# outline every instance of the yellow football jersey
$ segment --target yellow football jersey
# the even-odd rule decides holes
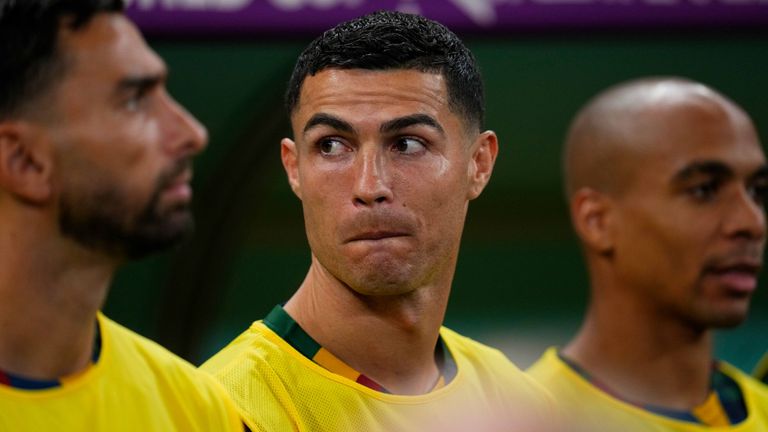
[[[259,320],[201,367],[221,381],[250,422],[264,430],[279,431],[341,432],[348,431],[412,431],[427,432],[460,431],[528,431],[543,430],[556,418],[553,403],[547,392],[510,362],[501,352],[442,328],[440,334],[456,365],[456,375],[443,386],[423,395],[405,396],[377,391],[342,375],[333,373],[303,355]]]
[[[0,384],[0,430],[17,432],[62,431],[110,431],[141,432],[154,431],[243,431],[243,424],[237,409],[218,382],[156,344],[128,330],[99,314],[98,318],[101,346],[98,361],[80,374],[62,379],[60,385],[48,389],[28,390]]]
[[[597,432],[603,431],[642,432],[654,431],[661,432],[711,432],[715,431],[728,432],[768,432],[768,388],[737,369],[725,363],[720,363],[720,370],[737,383],[742,393],[748,416],[738,424],[714,427],[664,416],[622,401],[606,393],[592,384],[560,359],[555,348],[551,348],[527,371],[551,392],[557,403],[567,430]]]

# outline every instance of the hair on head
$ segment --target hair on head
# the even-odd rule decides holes
[[[484,95],[480,72],[473,55],[456,35],[443,25],[421,16],[391,11],[378,11],[340,24],[324,33],[309,44],[299,57],[290,79],[285,99],[288,113],[292,114],[298,105],[302,85],[307,76],[314,75],[325,69],[356,69],[379,70],[409,69],[442,75],[445,79],[451,110],[463,117],[466,124],[481,130],[484,119]]]
[[[65,25],[72,30],[77,31],[87,24],[95,14],[105,12],[121,12],[124,6],[122,0],[0,0],[0,120],[19,115],[49,89],[56,80],[62,76],[65,70],[66,63],[58,50],[59,30]]]

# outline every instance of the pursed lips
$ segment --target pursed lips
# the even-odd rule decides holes
[[[406,232],[402,231],[386,230],[372,230],[370,231],[366,231],[357,234],[349,238],[345,243],[349,243],[359,241],[373,241],[386,239],[400,237],[405,237],[411,235]]]

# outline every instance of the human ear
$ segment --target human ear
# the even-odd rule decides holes
[[[33,126],[22,121],[1,121],[0,126],[0,186],[8,193],[25,202],[36,204],[42,204],[51,198],[52,190],[50,181],[52,164],[49,155],[45,150],[47,141],[44,134]]]
[[[289,184],[294,193],[301,201],[302,200],[300,179],[298,171],[298,156],[295,142],[288,138],[283,138],[281,141],[281,158],[283,166],[287,175]]]
[[[498,140],[496,134],[492,131],[485,131],[479,135],[472,147],[473,148],[468,170],[469,182],[468,199],[472,200],[478,197],[482,192],[490,179],[498,152]]]
[[[613,251],[613,242],[611,226],[613,215],[613,208],[610,198],[604,194],[591,188],[583,188],[576,191],[570,199],[570,207],[571,217],[575,230],[585,247],[602,255],[609,254]]]

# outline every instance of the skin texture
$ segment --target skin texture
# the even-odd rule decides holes
[[[469,201],[477,197],[489,180],[499,145],[493,132],[468,132],[461,118],[450,110],[442,76],[410,70],[378,71],[326,69],[304,80],[299,105],[291,117],[295,140],[285,139],[281,142],[282,158],[291,187],[302,202],[312,261],[307,277],[285,308],[302,327],[332,353],[397,394],[417,394],[429,391],[439,376],[433,353],[445,309],[458,254],[460,240]]]
[[[597,97],[578,115],[570,131],[565,152],[566,184],[574,226],[583,244],[590,275],[592,297],[582,329],[563,352],[624,397],[634,401],[686,410],[702,402],[708,393],[712,354],[711,329],[734,326],[745,320],[762,261],[766,225],[763,200],[768,182],[765,159],[756,131],[746,113],[729,100],[702,85],[679,79],[653,79],[624,84]]]
[[[87,366],[92,347],[96,311],[102,306],[113,273],[134,249],[119,242],[129,239],[88,237],[89,230],[104,234],[117,227],[126,235],[142,235],[142,215],[153,214],[149,230],[166,240],[177,237],[189,224],[190,177],[189,158],[205,148],[206,131],[164,91],[166,68],[160,59],[148,48],[135,26],[120,14],[101,13],[78,32],[61,27],[60,46],[68,65],[65,73],[41,101],[38,113],[0,122],[0,257],[0,363],[1,369],[34,378],[51,379],[75,372]],[[71,213],[81,232],[62,232],[62,214],[68,206]]]
[[[56,169],[53,173],[60,198],[60,224],[65,233],[79,241],[117,255],[140,256],[175,243],[191,226],[190,199],[191,157],[200,151],[206,139],[204,129],[159,86],[165,79],[166,71],[162,60],[145,46],[141,37],[127,21],[115,20],[110,26],[97,22],[92,33],[75,33],[63,40],[65,49],[71,47],[70,57],[73,67],[69,78],[62,83],[55,95],[63,105],[46,125],[54,145]],[[106,45],[103,40],[112,36]]]

